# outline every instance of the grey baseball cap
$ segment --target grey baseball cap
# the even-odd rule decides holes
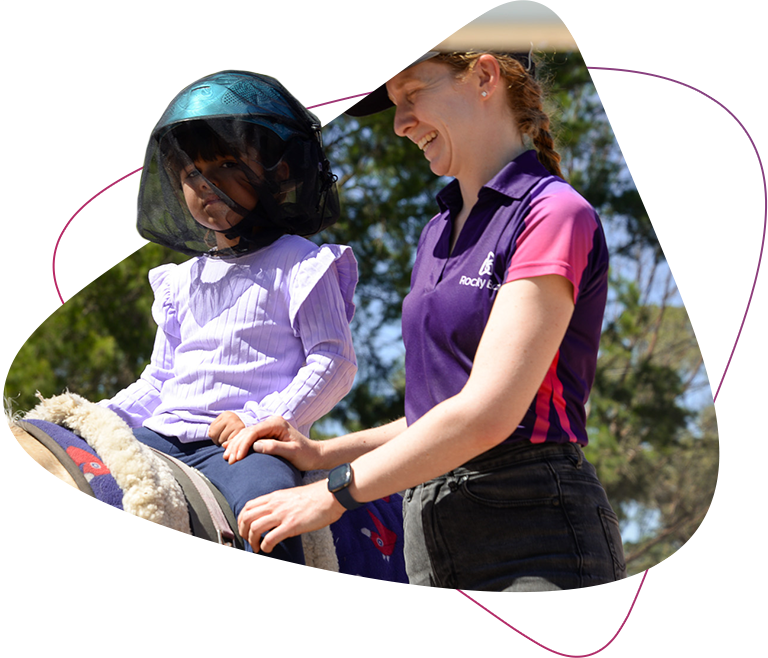
[[[444,52],[466,52],[472,49],[467,48],[462,51],[455,48],[448,50],[435,50],[434,46],[422,46],[416,41],[405,41],[399,46],[386,46],[382,49],[379,61],[344,78],[333,85],[333,96],[334,100],[368,92],[372,93],[338,103],[342,113],[355,117],[362,117],[378,113],[394,105],[387,95],[386,79],[390,76],[415,66]],[[534,64],[529,53],[505,53],[519,60],[532,76],[534,73]],[[482,50],[479,52],[495,52]]]

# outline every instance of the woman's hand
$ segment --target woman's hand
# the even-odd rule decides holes
[[[326,479],[309,485],[289,489],[279,490],[249,501],[240,513],[238,519],[238,529],[241,536],[249,542],[255,552],[261,551],[268,553],[280,542],[287,538],[322,528],[338,520],[345,510],[332,493],[328,491]]]
[[[208,435],[215,444],[220,445],[224,445],[239,432],[246,427],[238,415],[231,411],[227,411],[220,414],[209,426]]]
[[[244,428],[229,440],[222,444],[225,448],[224,457],[229,463],[233,463],[245,457],[252,448],[254,452],[282,457],[289,461],[298,469],[302,471],[315,470],[321,468],[320,462],[322,455],[322,442],[314,441],[306,437],[281,417],[274,416],[252,426]]]

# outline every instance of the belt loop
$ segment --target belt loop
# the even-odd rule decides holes
[[[574,446],[576,450],[578,456],[577,469],[580,469],[582,466],[584,458],[584,455],[582,450],[580,446],[576,443]]]

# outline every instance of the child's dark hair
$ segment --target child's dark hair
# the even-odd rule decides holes
[[[262,126],[249,122],[225,119],[201,119],[180,123],[161,139],[160,148],[166,166],[170,171],[179,172],[195,160],[211,161],[221,156],[244,157],[243,147],[247,145],[258,153],[260,162],[267,170],[274,166],[285,153],[286,143],[272,131]]]

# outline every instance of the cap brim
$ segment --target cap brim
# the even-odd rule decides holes
[[[428,51],[424,52],[411,52],[388,56],[350,75],[333,85],[333,96],[335,100],[358,94],[363,94],[368,91],[372,93],[345,101],[341,101],[338,105],[343,113],[355,117],[362,117],[382,111],[392,106],[392,102],[387,95],[386,79],[390,76],[410,68],[440,54],[440,51]]]

